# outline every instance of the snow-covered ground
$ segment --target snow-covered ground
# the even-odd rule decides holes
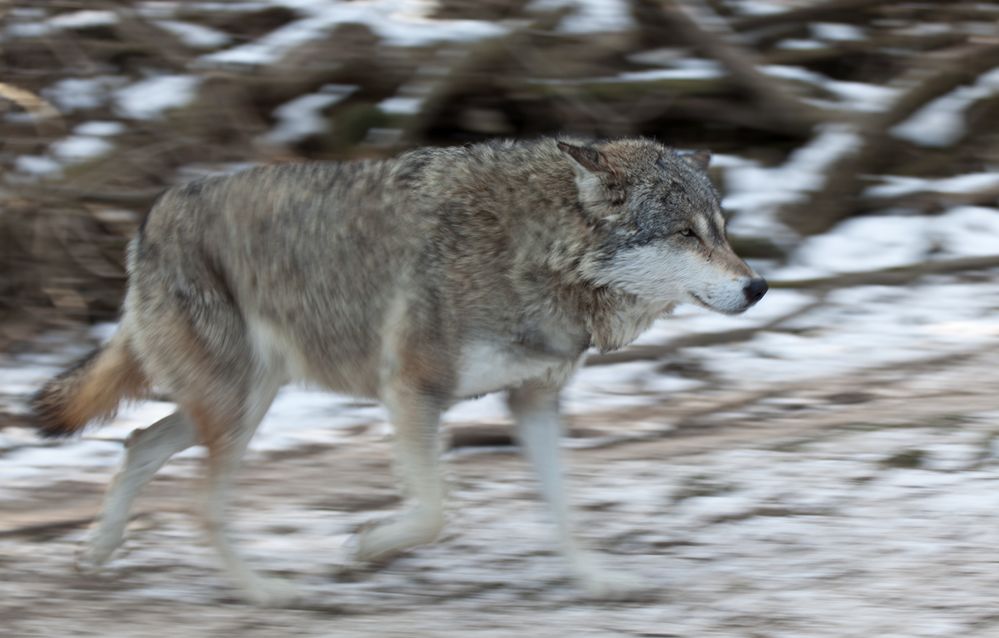
[[[609,554],[610,565],[641,577],[649,587],[648,599],[621,605],[587,601],[569,583],[525,464],[510,452],[491,450],[448,455],[449,523],[443,538],[375,571],[352,568],[347,549],[353,531],[394,511],[389,445],[376,426],[289,453],[257,448],[242,481],[235,515],[242,545],[255,565],[292,577],[304,595],[296,610],[254,610],[237,603],[221,579],[190,512],[199,461],[181,457],[148,489],[123,551],[99,577],[74,575],[71,560],[109,467],[84,467],[101,449],[75,454],[72,447],[23,453],[15,467],[45,469],[29,477],[14,474],[2,502],[6,515],[0,531],[0,607],[10,636],[48,635],[54,627],[81,627],[80,634],[118,636],[220,634],[339,636],[504,636],[523,631],[533,636],[816,636],[993,636],[997,626],[990,602],[998,583],[995,512],[999,504],[999,413],[994,402],[996,342],[989,341],[958,363],[862,367],[810,383],[753,379],[752,363],[729,359],[730,373],[742,375],[698,392],[681,389],[646,405],[588,403],[594,411],[578,419],[618,430],[658,427],[662,436],[631,444],[572,451],[570,473],[583,536]],[[745,396],[764,387],[770,396],[687,424],[678,422],[705,402]],[[937,344],[922,344],[924,358],[947,352]],[[306,415],[316,425],[328,420],[318,408]],[[672,437],[665,427],[675,423],[682,428]]]

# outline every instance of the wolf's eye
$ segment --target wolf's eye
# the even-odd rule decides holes
[[[678,234],[684,237],[694,237],[695,235],[694,231],[689,228],[685,228],[679,231],[678,230]]]

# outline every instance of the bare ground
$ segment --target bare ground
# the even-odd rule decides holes
[[[452,450],[447,459],[451,496],[448,528],[439,543],[413,551],[376,571],[349,566],[349,535],[361,524],[390,514],[399,506],[389,468],[389,443],[372,430],[359,429],[346,444],[255,455],[243,475],[234,514],[243,549],[265,570],[282,573],[302,585],[304,601],[294,609],[256,609],[240,603],[219,574],[191,513],[198,459],[177,459],[180,471],[157,479],[142,499],[124,548],[100,576],[76,574],[72,568],[74,551],[100,499],[100,483],[74,480],[21,489],[0,503],[0,625],[4,636],[230,636],[816,636],[999,636],[994,592],[999,591],[999,444],[996,351],[986,348],[748,393],[684,395],[674,403],[575,417],[573,428],[586,434],[569,453],[580,528],[617,569],[635,572],[649,582],[649,600],[627,603],[589,602],[568,582],[527,468],[511,448]],[[640,441],[628,441],[634,423],[645,424]]]

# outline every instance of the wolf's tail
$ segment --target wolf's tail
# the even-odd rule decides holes
[[[128,343],[128,338],[120,328],[110,342],[94,351],[60,374],[47,382],[33,397],[30,404],[35,417],[35,422],[41,436],[49,438],[67,437],[80,431],[91,421],[108,421],[114,416],[120,403],[124,400],[142,397],[149,388],[148,380]]]

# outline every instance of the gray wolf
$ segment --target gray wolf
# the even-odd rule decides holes
[[[178,411],[127,438],[125,459],[80,558],[84,566],[100,566],[120,543],[135,494],[172,455],[198,443],[208,449],[203,522],[228,574],[250,600],[266,605],[286,604],[295,597],[290,586],[251,571],[230,540],[223,517],[233,476],[253,434],[280,387],[293,381],[383,401],[394,425],[398,471],[414,505],[400,517],[360,533],[356,553],[361,560],[377,560],[434,539],[443,525],[443,488],[438,465],[438,432],[441,413],[464,398],[505,390],[520,439],[554,517],[561,548],[578,583],[596,596],[621,596],[633,591],[629,578],[611,573],[573,534],[559,460],[559,393],[592,345],[603,352],[624,347],[678,303],[693,303],[728,315],[745,311],[766,293],[766,282],[736,256],[726,239],[719,196],[706,175],[708,153],[680,154],[647,138],[591,142],[568,138],[412,150],[389,160],[273,165],[201,180],[167,190],[155,204],[128,250],[129,282],[118,331],[102,349],[46,384],[32,400],[41,435],[65,437],[112,415],[120,401],[144,397],[154,386],[169,392]]]

